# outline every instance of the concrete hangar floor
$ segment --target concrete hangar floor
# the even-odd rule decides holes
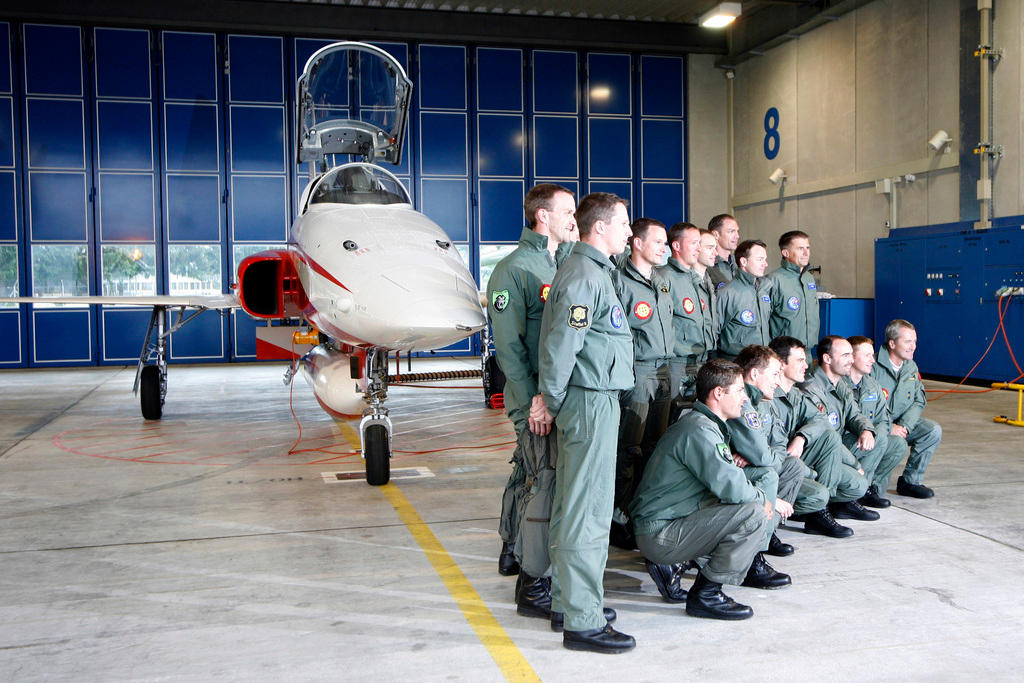
[[[755,609],[755,618],[737,624],[697,619],[662,601],[637,554],[613,549],[605,576],[606,604],[618,609],[618,627],[638,638],[637,650],[619,657],[569,652],[544,621],[515,615],[512,579],[496,572],[498,500],[509,470],[512,428],[501,412],[484,408],[481,388],[395,387],[389,401],[396,432],[393,484],[377,488],[335,474],[362,470],[350,425],[338,425],[321,411],[302,380],[295,384],[293,405],[302,427],[302,453],[286,454],[298,436],[278,364],[241,366],[172,366],[164,420],[142,421],[130,390],[135,371],[125,368],[3,371],[0,383],[0,680],[60,680],[553,680],[951,680],[975,674],[989,680],[1017,680],[1024,650],[1024,502],[1024,429],[991,423],[992,415],[1014,411],[1017,397],[1007,392],[948,396],[931,404],[928,415],[944,426],[945,439],[928,473],[936,498],[922,501],[895,496],[879,522],[852,522],[854,537],[837,541],[783,528],[781,534],[798,552],[771,562],[793,576],[793,586],[777,592],[727,587],[727,592]],[[441,362],[471,369],[477,359]],[[414,371],[437,369],[428,362],[416,361]]]

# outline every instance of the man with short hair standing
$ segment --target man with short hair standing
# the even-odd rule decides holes
[[[931,498],[935,492],[923,484],[924,473],[941,441],[942,430],[939,424],[922,416],[927,400],[918,368],[913,358],[917,343],[916,329],[909,321],[895,318],[885,329],[885,344],[880,350],[871,374],[879,382],[888,401],[893,421],[891,433],[905,439],[911,447],[904,472],[897,481],[897,494],[919,498]]]
[[[720,214],[715,216],[709,221],[708,230],[716,235],[716,258],[714,263],[707,271],[715,288],[719,289],[734,278],[739,263],[733,256],[733,252],[736,250],[740,234],[738,223],[734,217],[728,214]]]
[[[608,536],[613,506],[617,433],[620,417],[619,392],[633,387],[633,345],[629,326],[611,280],[612,263],[608,257],[623,252],[631,233],[625,200],[610,193],[592,193],[582,199],[575,215],[581,241],[558,270],[550,290],[541,325],[538,387],[541,396],[535,397],[529,418],[542,426],[557,425],[558,458],[550,526],[551,560],[557,581],[552,590],[552,625],[557,629],[564,613],[563,645],[569,649],[608,653],[622,652],[636,647],[634,639],[613,629],[608,622],[616,615],[603,607],[603,576],[608,554]]]
[[[717,322],[719,326],[718,349],[719,357],[734,359],[744,347],[751,345],[767,345],[771,338],[769,331],[769,320],[771,313],[771,299],[763,284],[763,277],[767,268],[767,247],[761,240],[746,240],[737,246],[735,253],[738,266],[735,279],[718,290],[717,311]]]
[[[811,250],[808,234],[798,230],[785,232],[779,239],[779,245],[782,256],[781,266],[766,277],[766,281],[771,285],[768,289],[771,299],[771,313],[769,326],[771,338],[786,335],[794,337],[802,341],[810,353],[818,338],[820,322],[816,280],[808,270]]]

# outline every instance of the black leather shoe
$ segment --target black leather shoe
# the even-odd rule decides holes
[[[782,542],[774,532],[770,539],[768,548],[766,552],[767,554],[778,557],[785,557],[793,554],[795,549],[792,545]]]
[[[697,578],[689,592],[686,608],[687,614],[697,617],[725,620],[743,620],[753,616],[753,610],[748,606],[737,603],[721,591],[722,584],[709,581],[702,573],[698,573]]]
[[[897,481],[896,491],[900,495],[923,499],[934,497],[934,491],[928,487],[920,484],[912,484],[906,481],[901,475]]]
[[[687,597],[687,591],[680,587],[679,579],[682,575],[682,565],[659,565],[645,559],[645,566],[664,600],[675,604],[685,602]]]
[[[531,577],[524,573],[520,573],[518,582],[519,588],[516,595],[517,613],[522,616],[550,619],[551,613],[550,579],[543,577]]]
[[[503,542],[502,549],[499,556],[498,567],[499,574],[506,576],[518,575],[520,572],[520,566],[514,555],[514,544]]]
[[[828,536],[834,538],[845,538],[853,535],[853,530],[836,522],[827,507],[821,510],[807,515],[805,521],[804,532],[809,534],[822,535]]]
[[[564,613],[552,611],[550,623],[552,631],[557,632],[563,632],[564,626]],[[603,615],[608,623],[613,623],[618,616],[613,608],[603,607]]]
[[[834,518],[839,519],[853,519],[863,521],[877,521],[880,517],[879,513],[866,508],[856,501],[829,503],[828,508]]]
[[[565,648],[572,650],[612,654],[627,652],[635,647],[636,643],[633,637],[616,631],[610,625],[606,625],[602,628],[584,631],[564,631],[563,636],[563,644]]]
[[[862,505],[867,507],[884,509],[891,506],[891,501],[880,496],[877,487],[871,484],[864,496],[861,497],[858,502]]]
[[[782,588],[792,583],[789,575],[778,572],[765,561],[763,553],[759,552],[755,556],[744,580],[741,586],[769,590]]]

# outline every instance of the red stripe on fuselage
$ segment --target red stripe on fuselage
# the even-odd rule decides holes
[[[351,290],[343,284],[321,265],[303,252],[297,252],[299,259],[308,266],[316,273],[345,290],[351,292]]]

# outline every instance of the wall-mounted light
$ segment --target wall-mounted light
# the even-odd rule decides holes
[[[939,152],[948,152],[950,143],[952,143],[952,139],[945,130],[938,130],[929,140],[927,144],[932,151]]]
[[[784,170],[781,167],[777,168],[769,175],[768,180],[774,185],[778,184],[781,181],[785,181],[787,177]]]
[[[598,101],[608,101],[611,96],[611,87],[604,85],[599,85],[591,88],[590,95],[591,100]]]
[[[699,24],[703,27],[708,28],[721,28],[728,25],[741,15],[743,5],[739,2],[722,2],[712,9],[702,14],[699,20]]]

